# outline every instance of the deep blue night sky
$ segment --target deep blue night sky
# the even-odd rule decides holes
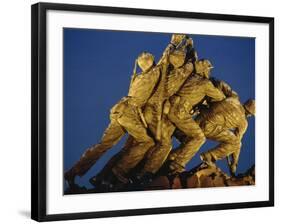
[[[64,141],[64,171],[70,168],[80,157],[86,148],[99,142],[103,133],[109,122],[109,109],[123,97],[127,95],[128,88],[136,57],[143,51],[151,52],[155,57],[157,62],[170,39],[171,34],[137,32],[96,30],[90,29],[78,29],[64,28],[64,35]],[[199,58],[208,58],[215,67],[211,75],[227,82],[239,95],[242,103],[249,98],[255,98],[255,38],[196,35],[190,35],[193,39]],[[237,171],[239,173],[246,171],[255,161],[255,120],[252,116],[249,120],[249,126],[244,138]],[[117,145],[106,153],[100,160],[84,177],[76,179],[78,184],[91,187],[87,179],[93,176],[103,167],[107,160],[121,148],[125,141],[125,136]],[[187,170],[200,163],[199,152],[187,166]],[[203,152],[213,146],[214,142],[207,141],[199,151]],[[216,163],[226,172],[226,160]]]

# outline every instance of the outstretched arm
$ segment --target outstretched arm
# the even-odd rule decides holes
[[[169,53],[177,48],[186,48],[192,44],[193,44],[192,40],[191,38],[187,39],[187,36],[183,34],[173,34],[169,44],[168,45],[165,49],[163,53],[161,58],[157,64],[158,65],[160,65],[163,61],[168,54],[169,56]],[[192,41],[187,41],[190,40]]]
[[[217,88],[223,92],[226,97],[232,97],[239,98],[238,94],[231,88],[229,84],[228,84],[224,81],[217,79],[213,77],[211,77],[210,80],[216,88]]]
[[[213,85],[211,81],[207,80],[209,81],[206,81],[205,91],[206,95],[211,98],[211,102],[221,101],[222,100],[226,98],[222,91],[221,91]]]

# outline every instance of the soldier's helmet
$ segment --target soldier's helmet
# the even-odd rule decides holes
[[[251,115],[255,115],[255,100],[251,99],[247,100],[244,104],[244,107],[247,112]]]
[[[137,62],[142,71],[145,72],[147,71],[153,66],[154,62],[154,56],[151,54],[147,52],[142,52],[138,57]]]
[[[213,66],[209,60],[205,59],[200,59],[202,60],[195,61],[195,69],[196,73],[202,75],[207,78],[209,78],[210,71],[213,67]]]
[[[174,68],[178,68],[182,66],[185,62],[186,54],[186,52],[181,50],[176,50],[172,51],[169,55],[169,61],[173,66]]]

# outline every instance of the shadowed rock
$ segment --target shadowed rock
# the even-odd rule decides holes
[[[119,183],[115,185],[111,185],[110,188],[106,185],[102,185],[96,187],[92,189],[87,189],[83,187],[78,187],[74,189],[67,189],[64,194],[73,194],[94,193],[117,192],[135,191],[152,190],[178,189],[195,188],[220,187],[236,186],[255,185],[255,167],[254,165],[244,173],[236,176],[232,177],[225,173],[218,167],[209,167],[205,164],[201,164],[189,171],[184,172],[179,175],[169,176],[162,172],[155,176],[150,183],[146,184],[139,184],[134,183],[124,184]]]

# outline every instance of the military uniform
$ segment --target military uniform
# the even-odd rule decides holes
[[[140,110],[146,103],[148,99],[151,95],[159,79],[161,72],[161,66],[156,66],[148,71],[136,76],[132,82],[129,91],[128,96],[122,99],[111,109],[110,116],[111,123],[105,131],[100,143],[92,146],[86,150],[80,159],[66,174],[66,179],[70,180],[77,175],[81,176],[85,174],[105,152],[116,144],[125,134],[127,131],[135,139],[136,143],[131,149],[133,151],[137,151],[139,152],[137,156],[141,157],[148,149],[154,145],[154,141],[148,134],[145,126],[139,114]],[[133,160],[127,162],[126,168],[128,169],[136,165]]]
[[[201,112],[197,119],[198,123],[202,129],[206,137],[207,138],[216,141],[220,142],[220,144],[213,148],[201,154],[201,159],[205,161],[211,165],[214,161],[220,160],[231,155],[232,157],[231,171],[235,173],[239,157],[241,146],[241,140],[243,136],[247,129],[248,123],[247,121],[245,108],[241,104],[238,98],[235,95],[234,97],[230,97],[220,102],[213,103],[210,108]]]
[[[203,132],[197,123],[193,119],[190,113],[195,105],[199,104],[206,96],[211,98],[213,102],[214,101],[220,101],[225,98],[224,94],[218,89],[214,86],[210,80],[198,74],[194,74],[189,77],[179,91],[175,95],[170,98],[171,108],[168,117],[171,122],[182,132],[183,132],[186,137],[184,141],[180,146],[180,147],[171,152],[168,158],[171,162],[170,169],[171,167],[172,172],[180,172],[184,171],[185,166],[195,154],[199,149],[205,141],[205,136]]]

